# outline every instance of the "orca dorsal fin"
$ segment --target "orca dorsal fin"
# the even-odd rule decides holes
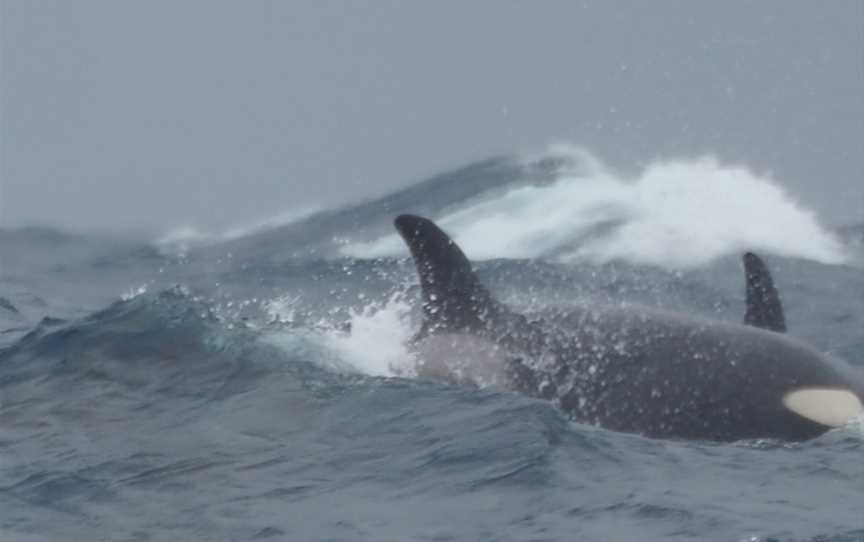
[[[418,273],[422,290],[424,319],[420,336],[439,329],[453,330],[477,327],[482,324],[484,315],[494,306],[494,302],[476,276],[469,261],[457,244],[431,220],[415,215],[402,214],[395,219],[394,225],[410,250]]]
[[[746,305],[745,324],[777,332],[785,332],[787,328],[781,301],[771,275],[766,265],[760,257],[753,253],[749,252],[743,255],[746,280]]]

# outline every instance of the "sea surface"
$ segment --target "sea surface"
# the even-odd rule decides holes
[[[640,304],[737,322],[744,317],[742,251],[757,250],[771,266],[786,308],[790,333],[864,370],[864,224],[834,225],[815,215],[775,180],[711,158],[657,161],[638,171],[618,172],[579,148],[557,148],[534,156],[503,156],[459,167],[380,198],[337,209],[288,209],[279,217],[217,233],[180,228],[155,238],[32,227],[0,231],[0,540],[7,541],[572,541],[864,541],[864,423],[860,420],[809,442],[792,444],[763,440],[724,444],[650,439],[574,423],[550,403],[486,386],[464,387],[417,379],[408,342],[419,324],[419,292],[412,262],[391,225],[396,214],[410,212],[432,217],[459,242],[494,295],[519,311],[565,310],[579,303]]]

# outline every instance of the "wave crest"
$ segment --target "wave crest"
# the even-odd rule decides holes
[[[757,174],[744,167],[725,165],[713,157],[656,161],[631,178],[612,171],[584,150],[558,147],[544,159],[556,158],[561,165],[550,183],[517,186],[504,192],[479,198],[434,218],[453,236],[473,259],[548,257],[562,261],[589,261],[597,264],[617,260],[677,269],[700,266],[722,256],[753,250],[833,264],[846,263],[845,245],[818,222],[814,213],[804,208],[770,177]],[[395,233],[366,243],[349,244],[341,249],[344,255],[369,258],[402,255],[405,249]]]

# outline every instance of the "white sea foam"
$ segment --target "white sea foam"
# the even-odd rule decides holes
[[[264,308],[271,323],[288,324],[292,324],[296,321],[297,315],[297,308],[300,301],[300,297],[295,295],[287,295],[287,294],[265,302]]]
[[[331,323],[321,322],[301,328],[294,327],[269,334],[265,340],[287,351],[301,350],[302,357],[334,370],[356,372],[373,376],[414,376],[415,359],[407,348],[414,331],[410,318],[411,306],[402,292],[394,293],[385,303],[371,303],[358,310],[350,310],[348,329]],[[273,322],[294,323],[297,315],[296,298],[281,298],[268,305],[268,312]]]
[[[191,226],[184,226],[175,229],[161,237],[156,243],[157,248],[163,253],[175,255],[184,255],[193,247],[206,245],[217,241],[219,237],[205,233]]]
[[[148,284],[144,284],[137,287],[131,287],[125,292],[121,295],[121,301],[129,301],[147,293],[148,289]]]
[[[616,260],[674,268],[699,266],[721,256],[752,250],[834,264],[845,262],[844,245],[818,222],[815,214],[802,206],[779,184],[769,176],[757,174],[744,167],[726,165],[711,157],[653,162],[633,178],[617,174],[581,149],[554,149],[555,156],[567,158],[578,167],[563,167],[551,184],[522,186],[475,201],[445,215],[432,217],[454,237],[472,259],[549,257],[564,261],[590,261],[599,263]],[[370,258],[405,254],[405,248],[395,233],[368,243],[349,244],[341,249],[345,255]]]
[[[269,218],[230,228],[222,232],[216,233],[203,232],[195,227],[187,225],[177,228],[166,234],[156,241],[156,246],[165,253],[183,255],[192,248],[245,237],[300,221],[320,211],[320,207],[306,207],[286,211]]]
[[[358,311],[352,310],[350,316],[350,330],[346,332],[333,332],[326,334],[327,345],[339,354],[341,358],[363,373],[378,376],[410,376],[414,366],[414,360],[407,347],[414,332],[409,316],[411,306],[402,293],[396,293],[384,304],[373,303]]]

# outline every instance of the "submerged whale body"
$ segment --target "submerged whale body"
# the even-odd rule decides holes
[[[535,397],[551,400],[576,421],[652,437],[728,441],[763,438],[797,441],[816,437],[831,428],[843,425],[864,412],[864,380],[849,367],[782,333],[786,328],[781,302],[766,265],[753,253],[744,256],[747,291],[747,311],[744,324],[721,322],[647,309],[590,306],[578,308],[560,318],[530,320],[497,302],[477,278],[461,249],[432,221],[415,215],[400,215],[394,224],[410,250],[422,285],[423,324],[412,342],[420,360],[420,374],[462,383],[490,383]]]

